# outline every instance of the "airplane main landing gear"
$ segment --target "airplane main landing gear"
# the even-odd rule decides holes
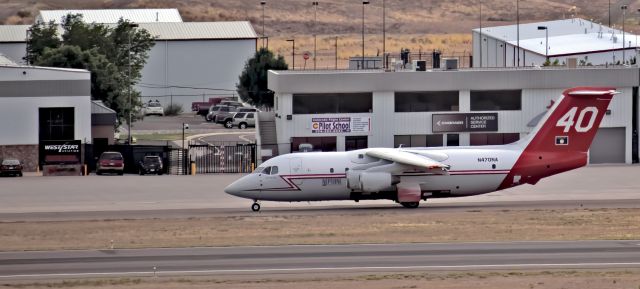
[[[260,210],[260,204],[256,202],[254,202],[251,207],[252,211],[257,212]]]
[[[419,204],[419,202],[402,202],[400,203],[403,207],[412,209],[417,208],[418,208]]]

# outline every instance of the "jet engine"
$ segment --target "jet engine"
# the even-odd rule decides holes
[[[347,175],[348,183],[348,187],[351,189],[361,191],[365,193],[371,193],[383,191],[390,188],[394,185],[393,177],[391,174],[384,172],[349,172]]]

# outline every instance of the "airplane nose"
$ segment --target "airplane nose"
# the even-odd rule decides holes
[[[237,180],[235,181],[226,187],[224,189],[225,193],[236,196],[239,196],[240,192],[241,192],[239,182],[241,180]]]

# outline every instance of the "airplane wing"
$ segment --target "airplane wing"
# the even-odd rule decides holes
[[[398,164],[416,167],[429,170],[436,169],[441,169],[446,172],[450,166],[449,166],[425,156],[409,152],[396,149],[384,148],[371,148],[366,153],[368,156],[393,162]]]

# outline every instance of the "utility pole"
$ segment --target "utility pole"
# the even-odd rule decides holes
[[[131,127],[132,123],[132,111],[133,107],[132,102],[132,84],[131,61],[131,46],[132,48],[131,39],[131,34],[135,32],[135,28],[139,26],[138,24],[134,23],[130,23],[129,26],[130,30],[128,32],[128,90],[129,106],[128,129],[128,144],[131,145],[132,143]]]
[[[265,45],[265,9],[266,1],[261,1],[260,4],[262,8],[262,46],[264,49]]]
[[[314,26],[313,31],[314,29],[314,54],[313,58],[314,66],[314,70],[316,70],[317,44],[317,10],[319,3],[320,2],[315,1],[311,3],[314,7]]]

